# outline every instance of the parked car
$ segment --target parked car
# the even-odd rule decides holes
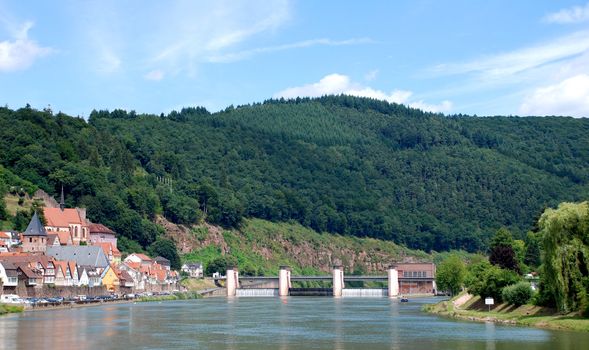
[[[16,304],[23,303],[23,301],[18,295],[14,294],[2,294],[0,297],[0,301],[1,303]]]

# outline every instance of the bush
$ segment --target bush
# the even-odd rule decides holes
[[[502,289],[505,287],[518,282],[519,278],[517,274],[510,270],[502,269],[494,265],[492,265],[487,261],[481,261],[483,262],[469,266],[469,271],[466,283],[469,293],[480,296],[481,298],[492,297],[497,301],[502,300]]]
[[[502,289],[502,299],[506,302],[510,304],[518,306],[523,305],[529,302],[532,297],[532,290],[530,284],[522,281],[512,285],[507,286]]]

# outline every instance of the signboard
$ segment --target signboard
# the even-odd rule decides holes
[[[488,297],[486,298],[485,299],[485,305],[488,305],[488,311],[490,311],[491,304],[492,305],[494,305],[494,299],[492,297]]]

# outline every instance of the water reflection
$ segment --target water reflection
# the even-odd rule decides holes
[[[212,349],[363,349],[483,349],[487,350],[566,349],[578,349],[589,348],[589,333],[555,332],[529,328],[501,326],[490,323],[459,322],[425,314],[420,311],[422,301],[402,303],[384,298],[290,298],[258,298],[212,299],[157,303],[122,304],[78,309],[36,312],[0,317],[0,349],[178,349],[189,348]]]

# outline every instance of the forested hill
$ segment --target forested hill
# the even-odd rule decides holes
[[[87,205],[90,218],[110,225],[123,235],[147,246],[157,237],[159,228],[152,223],[155,214],[161,213],[174,222],[188,224],[203,220],[227,226],[238,226],[242,217],[253,217],[276,221],[297,221],[316,230],[387,239],[415,248],[442,250],[461,247],[471,251],[485,249],[487,238],[501,226],[508,226],[518,235],[525,235],[545,207],[564,201],[587,199],[589,192],[589,119],[443,116],[369,99],[344,96],[332,96],[315,99],[300,99],[234,107],[212,114],[203,108],[189,108],[161,116],[144,115],[123,111],[92,111],[88,123],[81,119],[25,108],[16,111],[0,108],[0,164],[13,173],[53,194],[64,184],[69,205]]]

